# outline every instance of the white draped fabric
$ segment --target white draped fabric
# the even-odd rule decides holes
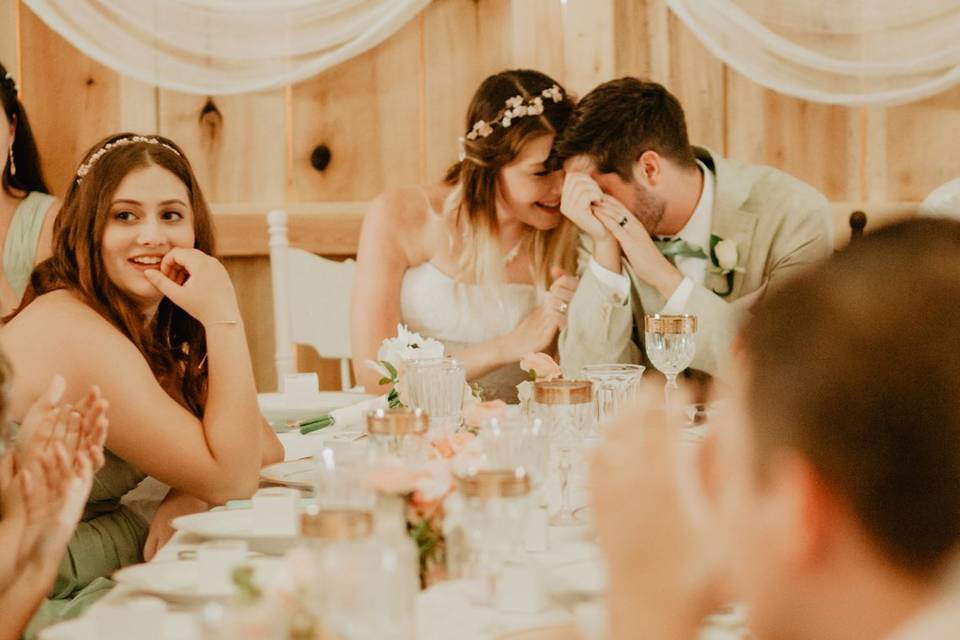
[[[90,0],[23,0],[35,14],[86,55],[119,72],[152,85],[185,92],[213,95],[243,93],[277,88],[298,82],[366,51],[388,38],[429,4],[430,0]]]
[[[847,105],[888,105],[916,100],[938,93],[960,82],[960,0],[715,0],[666,0],[669,7],[711,52],[735,70],[762,85],[779,92],[817,102]]]

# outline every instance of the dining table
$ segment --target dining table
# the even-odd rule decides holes
[[[421,591],[416,598],[416,640],[535,640],[542,639],[599,640],[604,637],[605,614],[603,602],[606,574],[603,558],[591,527],[584,464],[571,475],[571,497],[578,525],[548,528],[546,550],[525,552],[525,565],[531,576],[519,588],[531,590],[520,599],[528,602],[526,611],[509,611],[491,604],[483,582],[472,579],[442,580]],[[204,640],[201,621],[207,602],[200,599],[158,596],[148,588],[126,582],[118,575],[116,587],[79,617],[48,628],[40,634],[40,640],[117,640],[128,637],[132,640]],[[356,419],[304,435],[295,429],[278,435],[284,446],[287,467],[308,461],[325,447],[364,447],[364,430]],[[179,529],[148,563],[172,571],[182,563],[189,563],[207,537]],[[747,638],[742,607],[733,607],[706,620],[700,634],[700,640],[731,640]],[[554,509],[559,503],[559,482],[547,490],[548,502]],[[687,434],[693,447],[708,425]],[[136,616],[128,614],[144,605],[144,599],[152,605]]]

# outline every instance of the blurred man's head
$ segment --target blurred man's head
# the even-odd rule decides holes
[[[960,222],[913,220],[880,230],[766,298],[745,328],[732,416],[742,418],[725,425],[719,436],[720,506],[728,548],[735,550],[735,587],[752,605],[761,637],[784,636],[790,625],[804,625],[804,605],[832,596],[822,591],[861,576],[874,576],[877,590],[885,584],[918,587],[935,584],[960,544]]]

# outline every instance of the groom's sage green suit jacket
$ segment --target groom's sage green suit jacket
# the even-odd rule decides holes
[[[696,283],[683,312],[698,317],[696,355],[691,368],[722,379],[728,376],[731,362],[730,346],[745,309],[763,294],[812,264],[830,255],[832,248],[831,218],[827,199],[814,188],[774,168],[728,160],[707,149],[695,148],[697,158],[715,173],[715,189],[710,234],[737,243],[738,265],[745,271],[735,273],[730,296],[722,297],[714,291],[726,292],[727,277],[708,272],[703,286]],[[637,363],[649,365],[642,351],[644,314],[659,313],[667,301],[656,290],[642,281],[625,259],[624,271],[632,283],[630,300],[618,300],[587,267],[591,249],[589,238],[582,236],[579,254],[579,285],[569,307],[567,327],[561,332],[559,341],[560,363],[567,377],[579,377],[580,368],[588,364]]]

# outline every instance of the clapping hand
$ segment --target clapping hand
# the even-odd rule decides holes
[[[84,397],[74,406],[60,403],[66,386],[62,377],[55,375],[47,389],[30,408],[25,415],[17,435],[17,464],[23,468],[30,468],[35,457],[49,448],[57,440],[63,444],[69,462],[73,464],[78,452],[85,451],[93,456],[91,460],[94,472],[103,465],[103,447],[105,443],[108,423],[106,416],[109,403],[101,397],[100,389],[95,385],[91,386]]]
[[[14,447],[0,456],[0,512],[6,525],[16,532],[16,567],[28,562],[57,562],[80,518],[91,487],[94,473],[104,464],[104,447],[108,424],[106,413],[108,403],[100,397],[100,390],[94,386],[75,407],[60,404],[64,389],[63,379],[56,375],[48,388],[31,407],[25,416]]]

